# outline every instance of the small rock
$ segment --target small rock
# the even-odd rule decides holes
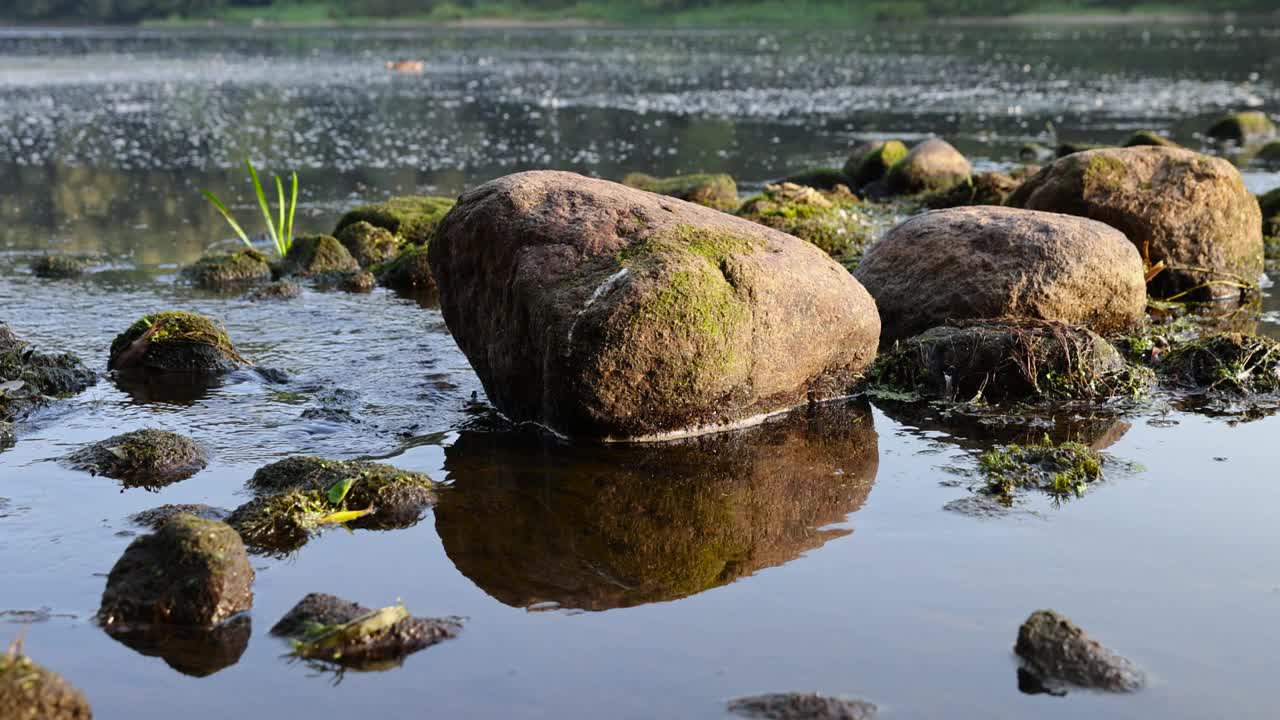
[[[677,198],[683,200],[719,210],[732,211],[738,207],[739,201],[737,186],[733,178],[726,174],[695,174],[661,178],[657,178],[640,173],[631,173],[622,179],[622,184],[637,189]]]
[[[360,206],[344,214],[335,228],[334,235],[340,235],[348,226],[362,221],[389,231],[410,245],[428,245],[438,223],[452,208],[455,201],[451,198],[424,196],[404,196],[391,198],[384,202]]]
[[[208,317],[188,312],[168,311],[145,316],[115,338],[111,345],[108,369],[120,371],[141,371],[203,375],[214,375],[224,373],[249,363],[235,349],[225,331],[220,324]]]
[[[299,297],[302,291],[301,286],[291,281],[277,281],[255,289],[246,296],[252,301],[287,300]]]
[[[1276,127],[1267,114],[1261,111],[1247,111],[1229,114],[1221,118],[1208,128],[1206,135],[1215,140],[1231,142],[1242,145],[1252,141],[1273,136],[1276,132]]]
[[[463,627],[460,618],[420,618],[410,616],[401,605],[375,610],[324,593],[310,593],[294,606],[271,630],[271,634],[294,640],[294,656],[313,660],[328,661],[346,667],[381,669],[387,666],[388,661],[399,661],[408,655],[445,640],[456,637]]]
[[[428,256],[429,251],[427,246],[414,246],[406,249],[392,261],[383,266],[378,279],[383,285],[396,289],[434,289],[436,285],[431,269]]]
[[[208,458],[203,448],[193,440],[175,433],[156,429],[145,429],[112,437],[70,454],[68,461],[75,469],[123,481],[125,487],[159,488],[189,478],[207,465]]]
[[[947,142],[939,138],[931,138],[912,147],[908,154],[890,168],[885,178],[887,189],[893,194],[914,194],[945,191],[957,184],[964,182],[970,177],[972,170],[966,158]]]
[[[1007,197],[1020,185],[1019,181],[1003,173],[997,172],[983,172],[964,182],[959,183],[948,190],[926,196],[922,202],[923,207],[934,209],[941,209],[964,206],[1002,205]]]
[[[1117,655],[1101,645],[1066,617],[1052,610],[1037,610],[1020,627],[1014,651],[1026,664],[1025,669],[1032,673],[1047,687],[1064,684],[1115,692],[1131,692],[1142,688],[1145,683],[1144,674],[1128,660]]]
[[[729,712],[745,717],[769,720],[870,720],[876,716],[877,708],[874,704],[861,700],[828,696],[813,693],[775,693],[736,699],[728,703]]]
[[[217,290],[235,287],[253,283],[271,281],[272,271],[266,255],[255,249],[246,248],[232,253],[212,255],[204,257],[182,271],[183,276],[198,287]]]
[[[364,269],[384,262],[395,256],[399,250],[402,241],[391,231],[362,220],[346,226],[335,236]]]
[[[1177,143],[1153,131],[1147,130],[1134,132],[1121,146],[1126,147],[1151,146],[1180,147]]]
[[[880,140],[861,144],[852,150],[843,168],[843,173],[849,180],[852,188],[859,189],[884,178],[890,168],[906,157],[909,151],[905,144],[897,140]]]
[[[22,654],[19,644],[15,643],[6,654],[0,656],[0,716],[6,720],[91,720],[92,713],[88,702],[80,691],[72,686],[59,675],[38,665],[28,657]]]
[[[355,272],[360,271],[360,266],[347,249],[336,238],[326,235],[307,235],[294,238],[291,246],[281,265],[282,275],[299,277],[311,277],[325,274]]]
[[[130,625],[150,623],[210,627],[252,607],[254,573],[239,535],[228,524],[181,514],[163,524],[155,533],[136,538],[110,571],[99,611],[99,619],[107,629],[121,623]]]
[[[46,255],[38,258],[32,262],[31,267],[32,273],[37,277],[47,279],[67,279],[79,277],[87,271],[91,264],[86,258],[62,255]]]

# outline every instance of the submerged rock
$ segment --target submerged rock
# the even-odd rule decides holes
[[[111,345],[108,366],[109,370],[210,375],[220,374],[249,363],[235,349],[222,326],[211,318],[189,312],[170,311],[146,315],[115,338]]]
[[[450,198],[426,196],[403,196],[391,198],[385,202],[363,205],[344,214],[335,227],[334,235],[339,237],[348,226],[362,222],[387,230],[408,244],[415,245],[428,244],[438,224],[454,205],[455,201]]]
[[[1144,674],[1128,660],[1117,655],[1094,640],[1083,630],[1063,615],[1051,610],[1037,610],[1020,626],[1014,651],[1025,662],[1025,669],[1037,677],[1045,687],[1068,685],[1114,692],[1131,692],[1142,688],[1145,683]]]
[[[868,249],[855,275],[875,298],[882,321],[882,343],[907,337],[955,319],[1015,318],[1059,321],[1084,326],[1104,335],[1138,328],[1145,320],[1146,297],[1142,261],[1133,246],[1120,232],[1101,223],[1063,215],[996,207],[975,207],[933,211],[912,218],[892,229],[886,236]]]
[[[1153,131],[1147,130],[1134,132],[1122,145],[1123,147],[1152,146],[1179,147],[1177,143]]]
[[[207,455],[201,446],[191,439],[171,432],[150,428],[115,436],[81,449],[68,457],[69,464],[76,469],[123,481],[126,487],[159,488],[190,477],[207,466]]]
[[[56,673],[42,667],[23,654],[19,644],[15,643],[6,653],[0,656],[0,716],[6,720],[91,720],[92,713],[88,702],[81,692]]]
[[[909,151],[905,144],[897,140],[881,140],[860,144],[852,150],[843,168],[843,173],[849,180],[852,188],[859,189],[884,178],[890,168],[906,157]]]
[[[899,342],[877,359],[866,379],[871,386],[923,397],[965,402],[976,399],[995,402],[1020,401],[1104,400],[1143,394],[1153,383],[1155,377],[1146,369],[1130,365],[1109,342],[1088,329],[1050,321],[1028,320],[973,320],[935,328]]]
[[[957,184],[948,190],[926,196],[922,202],[924,207],[934,209],[943,209],[963,206],[1002,205],[1007,197],[1020,185],[1019,181],[1004,173],[996,172],[983,172]]]
[[[147,624],[135,625],[120,623],[106,627],[107,634],[115,640],[144,656],[161,658],[167,665],[178,672],[191,677],[207,677],[236,664],[247,648],[252,634],[252,621],[248,615],[240,615],[213,627],[161,624]]]
[[[695,433],[721,428],[803,403],[842,396],[873,358],[880,322],[871,298],[849,273],[815,246],[763,226],[703,207],[564,172],[526,172],[495,180],[466,193],[442,224],[430,248],[430,262],[440,289],[443,317],[496,407],[512,419],[535,421],[570,436],[623,439]]]
[[[69,353],[48,354],[36,351],[27,343],[17,338],[5,324],[0,323],[0,443],[5,435],[11,435],[12,430],[4,430],[8,423],[25,419],[32,411],[48,403],[52,398],[65,397],[83,391],[97,382],[97,376],[74,355]]]
[[[672,197],[719,210],[734,211],[739,205],[737,184],[729,174],[696,174],[657,178],[640,173],[631,173],[622,180],[623,185],[642,190]]]
[[[1276,127],[1267,114],[1261,111],[1248,111],[1229,114],[1219,119],[1207,129],[1206,135],[1211,138],[1217,140],[1237,143],[1242,145],[1255,140],[1262,139],[1275,135]]]
[[[257,250],[247,248],[230,253],[205,256],[192,265],[183,270],[183,276],[198,287],[209,289],[222,289],[271,280],[272,270],[266,255]]]
[[[168,504],[136,513],[128,518],[132,523],[156,530],[173,518],[182,515],[191,515],[201,519],[225,521],[231,511],[225,509],[202,504]]]
[[[462,629],[460,618],[421,618],[412,616],[400,605],[375,610],[324,593],[311,593],[306,596],[285,615],[271,630],[271,634],[293,640],[293,656],[306,659],[331,662],[341,666],[364,670],[378,670],[399,665],[404,657],[448,639],[455,638]]]
[[[435,502],[434,483],[425,474],[406,471],[387,465],[363,461],[339,461],[313,457],[291,457],[260,468],[247,484],[259,497],[234,510],[228,521],[255,551],[286,553],[301,548],[314,532],[327,526],[342,524],[357,528],[383,530],[407,527],[419,521],[424,510]]]
[[[1103,457],[1098,451],[1077,442],[1071,441],[1055,444],[1046,439],[1042,442],[1025,445],[1011,445],[1006,448],[987,451],[979,457],[979,466],[984,478],[984,489],[987,494],[1007,499],[1017,490],[1037,489],[1059,497],[1066,497],[1082,494],[1089,484],[1096,482],[1102,478]]]
[[[1254,285],[1264,270],[1258,205],[1245,187],[1239,172],[1227,161],[1172,147],[1137,147],[1083,152],[1058,160],[1027,181],[1007,199],[1010,206],[1076,215],[1102,221],[1122,231],[1140,252],[1149,268],[1163,263],[1163,268],[1149,284],[1149,291],[1157,297],[1195,299],[1238,299],[1244,286]]]
[[[877,708],[874,704],[862,700],[822,695],[814,693],[774,693],[731,700],[728,704],[728,712],[744,717],[768,720],[870,720],[876,716]]]
[[[249,293],[248,298],[253,301],[284,300],[295,299],[301,295],[302,289],[297,283],[290,281],[279,281],[268,284],[256,289]]]
[[[835,402],[795,411],[745,430],[707,435],[670,443],[613,445],[567,444],[534,431],[464,431],[444,453],[449,483],[441,487],[433,517],[446,554],[459,571],[499,602],[518,608],[559,608],[598,611],[676,600],[735,582],[767,568],[780,566],[851,532],[843,523],[869,498],[878,470],[877,438],[869,405],[859,402]]]
[[[67,279],[79,277],[89,269],[90,263],[86,258],[66,255],[45,255],[38,258],[31,263],[31,271],[37,277],[47,279]]]
[[[135,625],[148,623],[210,627],[250,608],[253,600],[252,587],[254,573],[241,539],[231,527],[221,522],[181,514],[163,524],[152,534],[139,537],[132,542],[110,572],[102,598],[99,619],[108,629],[117,624]]]
[[[336,236],[360,265],[365,268],[385,262],[395,256],[399,251],[402,240],[389,230],[374,225],[362,220],[345,226]]]
[[[383,285],[396,289],[432,289],[437,286],[431,271],[428,247],[414,246],[406,249],[393,260],[382,267],[379,274],[379,280]]]
[[[294,238],[291,246],[281,265],[282,273],[287,276],[311,277],[328,274],[359,272],[360,265],[347,249],[334,237],[326,235],[307,235]]]
[[[973,170],[966,158],[947,142],[939,138],[931,138],[913,146],[906,156],[892,166],[885,177],[887,188],[892,194],[915,194],[944,191],[969,179]]]
[[[868,243],[871,224],[861,210],[859,200],[848,192],[823,193],[813,188],[789,183],[778,185],[767,185],[762,193],[746,201],[736,214],[740,217],[781,231],[812,243],[834,257],[839,258],[858,253]]]

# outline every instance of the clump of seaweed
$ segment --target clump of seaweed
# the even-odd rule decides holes
[[[985,481],[984,492],[1008,501],[1016,490],[1038,489],[1060,498],[1082,495],[1090,484],[1102,478],[1103,456],[1097,451],[1082,444],[1071,441],[1055,444],[1046,436],[1042,442],[1029,445],[1011,445],[1002,450],[991,450],[979,456],[979,466]]]
[[[1171,383],[1184,387],[1237,394],[1269,393],[1280,390],[1280,343],[1266,337],[1236,333],[1220,333],[1183,343],[1169,351],[1160,365],[1160,375]]]

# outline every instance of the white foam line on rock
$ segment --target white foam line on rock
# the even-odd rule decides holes
[[[622,269],[605,279],[593,292],[585,302],[582,308],[575,314],[567,335],[566,346],[571,345],[575,328],[580,318],[593,303],[616,287],[619,282],[629,273],[629,268]]]

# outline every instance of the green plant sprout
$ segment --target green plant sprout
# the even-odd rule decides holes
[[[278,200],[277,218],[273,219],[271,209],[256,170],[250,159],[245,160],[246,165],[270,236],[280,257],[284,257],[291,247],[293,238],[293,224],[297,204],[298,186],[298,178],[296,172],[291,173],[291,189],[287,205],[282,181],[279,176],[274,177]],[[227,207],[220,199],[207,189],[202,189],[201,193],[215,206],[238,236],[248,247],[253,248],[252,243],[248,235],[234,218]]]

